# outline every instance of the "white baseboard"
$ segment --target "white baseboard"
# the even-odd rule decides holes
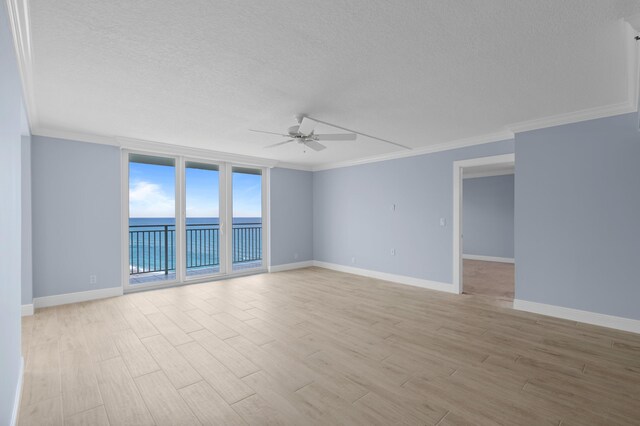
[[[21,316],[30,316],[34,314],[34,305],[32,304],[23,304],[21,307]]]
[[[35,309],[40,308],[61,305],[86,301],[111,297],[114,297],[123,295],[123,291],[122,287],[112,287],[114,288],[109,288],[93,290],[81,292],[71,293],[49,296],[34,298],[33,300]]]
[[[22,391],[24,370],[24,357],[21,357],[19,375],[14,398],[14,403],[13,407],[11,420],[10,425],[12,426],[16,426],[17,424],[18,417]]]
[[[463,259],[475,260],[495,262],[508,263],[515,263],[515,259],[513,258],[508,258],[491,256],[479,255],[467,254],[463,254]]]
[[[371,270],[318,261],[313,261],[313,266],[367,277],[384,280],[406,285],[451,293],[458,294],[457,288],[456,290],[452,284],[433,281],[401,275],[387,273]]]
[[[300,262],[279,265],[269,266],[268,271],[271,272],[280,272],[290,270],[305,268],[313,266],[314,262],[312,261],[304,261]]]
[[[514,309],[575,321],[595,325],[636,333],[640,333],[640,320],[631,319],[569,308],[517,299],[514,299],[513,305]]]

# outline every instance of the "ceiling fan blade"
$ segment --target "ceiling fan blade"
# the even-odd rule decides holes
[[[303,117],[298,129],[298,132],[303,135],[308,136],[312,133],[315,127],[316,123],[316,122],[312,120],[307,117]]]
[[[389,140],[373,136],[372,135],[360,132],[344,127],[339,126],[328,122],[316,119],[310,118],[318,123],[324,124],[329,126],[349,132],[355,133],[360,135],[394,145],[408,150],[412,150],[412,148]]]
[[[265,131],[260,130],[248,129],[249,131],[261,133],[271,134],[281,136],[288,137],[291,135],[278,133],[273,132]]]
[[[326,149],[326,146],[323,145],[318,142],[313,140],[310,140],[305,142],[305,145],[312,149],[316,151],[320,151]]]
[[[315,134],[314,136],[317,140],[324,141],[339,141],[356,140],[357,136],[357,134],[351,133],[348,133],[344,134]]]
[[[288,140],[274,144],[270,145],[264,147],[265,149],[272,148],[289,143],[294,141],[294,139],[289,139],[291,140]]]

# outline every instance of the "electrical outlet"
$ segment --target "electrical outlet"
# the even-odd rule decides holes
[[[394,256],[396,255],[396,251],[395,248],[392,248],[391,251],[391,255]]]
[[[440,226],[442,227],[446,226],[446,218],[440,218]]]
[[[97,284],[97,275],[90,275],[89,279],[89,283],[92,284]]]

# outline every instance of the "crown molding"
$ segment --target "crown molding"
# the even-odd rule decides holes
[[[580,110],[511,124],[506,127],[514,133],[518,133],[528,131],[602,118],[629,113],[638,112],[638,103],[640,79],[640,71],[638,49],[638,43],[634,38],[638,33],[634,28],[634,23],[637,19],[640,23],[640,15],[635,15],[627,20],[622,19],[620,20],[625,27],[625,39],[627,54],[627,100],[623,102]]]
[[[534,130],[591,120],[629,113],[637,111],[637,105],[633,105],[631,99],[621,103],[604,106],[591,108],[573,112],[555,115],[527,121],[511,124],[508,127],[514,134]]]
[[[385,154],[338,162],[334,162],[317,165],[300,164],[205,149],[187,147],[180,145],[115,136],[107,136],[76,132],[65,130],[37,128],[31,134],[42,136],[85,142],[117,146],[124,149],[189,156],[199,158],[231,162],[264,167],[278,167],[306,171],[319,171],[353,166],[423,155],[488,143],[514,139],[516,133],[624,114],[638,111],[637,101],[638,95],[638,56],[634,49],[634,58],[630,58],[632,65],[628,67],[629,77],[628,99],[626,102],[598,107],[511,124],[506,129],[499,132],[455,140],[414,149],[410,151],[396,151]],[[637,83],[631,85],[632,80]]]
[[[311,172],[314,170],[312,165],[306,164],[302,164],[286,162],[278,162],[275,167],[282,168],[297,170],[303,171],[307,171]]]
[[[513,139],[515,134],[508,130],[504,131],[451,141],[413,149],[410,151],[396,151],[385,154],[357,159],[331,163],[327,163],[313,167],[313,171],[319,171],[365,164],[403,158],[418,156],[438,152],[495,142]]]
[[[32,135],[52,138],[69,140],[74,141],[107,145],[120,146],[115,136],[98,135],[67,130],[36,127],[38,128],[32,128]]]
[[[126,149],[159,154],[176,155],[180,155],[194,158],[228,162],[251,166],[267,167],[271,168],[279,164],[277,160],[231,153],[199,148],[189,147],[161,142],[116,136],[97,135],[58,129],[50,129],[38,128],[32,131],[33,135],[67,140],[81,142],[115,146],[121,149]]]
[[[20,76],[22,84],[22,92],[24,104],[26,110],[29,127],[33,128],[38,126],[37,112],[33,87],[33,65],[31,43],[31,35],[29,14],[28,1],[12,0],[6,0],[6,5],[14,42],[14,47]]]
[[[319,171],[402,158],[417,156],[454,149],[500,141],[514,139],[516,133],[575,123],[595,119],[619,115],[638,111],[637,100],[637,83],[629,91],[629,99],[625,102],[599,107],[591,108],[573,112],[555,115],[508,125],[505,130],[499,132],[462,139],[451,141],[414,149],[410,151],[397,151],[381,155],[339,162],[321,164],[312,168],[313,171]],[[629,81],[635,80],[630,77]]]
[[[278,160],[269,159],[251,156],[218,151],[205,149],[188,147],[160,142],[143,140],[123,137],[116,137],[119,146],[123,149],[129,149],[139,151],[144,151],[177,155],[181,155],[194,158],[228,162],[251,166],[267,167],[272,168],[278,164]]]
[[[150,141],[123,137],[99,135],[56,129],[39,128],[31,132],[33,135],[82,142],[116,146],[123,149],[127,149],[186,156],[206,159],[231,162],[264,167],[275,167],[299,170],[304,171],[313,171],[312,165],[283,162],[276,160],[205,149],[188,147],[160,142]]]

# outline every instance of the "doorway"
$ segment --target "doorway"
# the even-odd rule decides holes
[[[514,219],[515,154],[498,155],[454,162],[454,283],[459,293],[472,294],[494,304],[512,306],[515,289]]]

